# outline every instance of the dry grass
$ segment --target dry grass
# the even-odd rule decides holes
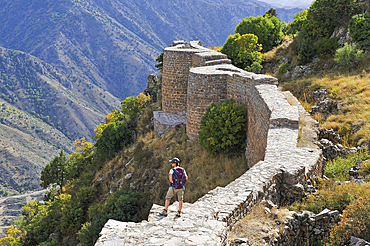
[[[265,55],[265,59],[268,60],[273,60],[271,59],[277,60],[281,59],[285,57],[286,57],[287,53],[289,53],[289,45],[290,45],[292,41],[292,37],[286,36],[283,39],[281,44],[270,51],[266,52]]]
[[[330,70],[325,72],[326,74],[311,75],[310,77],[290,81],[284,85],[284,89],[289,90],[298,98],[307,112],[315,103],[312,92],[319,89],[324,88],[329,91],[329,95],[335,102],[339,106],[339,110],[326,118],[321,114],[316,114],[312,117],[320,122],[320,127],[325,128],[332,128],[340,133],[343,139],[342,145],[351,146],[358,146],[365,142],[370,140],[370,74],[364,70],[360,70],[354,71],[350,74],[342,74],[335,70]]]
[[[280,209],[272,208],[271,211],[272,213],[277,214],[275,216],[267,213],[262,205],[259,204],[252,209],[251,213],[241,220],[234,225],[228,236],[231,241],[237,238],[248,238],[250,245],[266,245],[266,241],[264,238],[268,237],[271,242],[283,231],[284,227],[283,223],[285,219],[289,214],[288,210],[284,209]]]
[[[163,205],[166,192],[169,186],[168,173],[171,167],[168,160],[177,157],[181,160],[180,166],[185,168],[189,178],[186,185],[186,191],[184,197],[184,202],[193,202],[211,190],[218,186],[224,186],[228,184],[244,173],[247,169],[247,163],[243,153],[235,157],[231,158],[221,155],[210,156],[196,141],[192,142],[188,141],[184,127],[180,127],[175,131],[170,132],[162,137],[158,137],[155,132],[151,130],[142,135],[140,135],[135,143],[124,150],[109,162],[103,165],[102,169],[95,174],[94,182],[100,195],[100,200],[104,201],[107,195],[119,189],[129,186],[134,187],[133,191],[138,191],[144,194],[147,203],[144,210],[149,211],[152,203]],[[131,178],[125,178],[127,174],[132,174]]]

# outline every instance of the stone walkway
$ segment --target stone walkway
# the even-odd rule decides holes
[[[297,148],[299,114],[297,105],[292,107],[274,84],[262,84],[255,86],[272,112],[270,123],[265,160],[257,163],[243,175],[225,187],[218,187],[208,193],[192,204],[184,203],[183,214],[181,218],[174,218],[178,207],[177,202],[170,206],[168,218],[157,215],[164,207],[157,205],[153,205],[148,220],[140,223],[124,222],[109,220],[101,232],[95,246],[122,245],[215,245],[230,245],[226,233],[236,222],[247,214],[260,199],[265,198],[270,199],[276,203],[294,198],[303,192],[302,186],[311,176],[321,176],[322,160],[321,149]]]

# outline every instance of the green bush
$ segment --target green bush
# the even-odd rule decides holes
[[[323,59],[327,59],[332,58],[336,50],[339,46],[337,37],[332,37],[330,38],[324,38],[319,41],[316,45],[315,47],[316,49],[316,55],[321,58]]]
[[[264,53],[272,49],[281,43],[283,37],[283,33],[282,31],[283,25],[277,17],[272,15],[266,15],[265,17],[261,16],[253,17],[252,16],[248,17],[243,20],[237,25],[235,29],[235,33],[239,33],[240,35],[249,34],[253,34],[257,36],[259,42],[262,46]]]
[[[141,208],[141,195],[137,192],[132,192],[128,187],[124,190],[119,190],[115,192],[110,196],[108,198],[106,202],[103,206],[99,205],[91,208],[95,211],[99,211],[97,215],[95,214],[93,220],[84,224],[81,229],[78,233],[79,239],[83,246],[93,245],[98,238],[100,232],[104,225],[109,219],[113,219],[126,222],[129,221],[138,222],[138,213]]]
[[[343,67],[348,69],[356,67],[358,63],[364,56],[363,50],[357,49],[357,46],[354,44],[350,44],[345,43],[344,47],[337,49],[334,59],[335,61]]]
[[[357,15],[352,17],[352,21],[350,25],[350,32],[351,36],[356,43],[360,45],[363,49],[369,50],[370,46],[370,15],[366,13],[365,14]]]
[[[289,67],[289,64],[284,62],[284,63],[281,64],[278,69],[278,73],[282,75],[283,74],[284,74],[288,71]]]
[[[233,65],[243,69],[257,73],[261,72],[262,66],[260,63],[264,60],[264,55],[260,53],[261,47],[258,43],[258,37],[253,34],[247,34],[241,35],[238,33],[229,36],[225,44],[221,47],[220,51],[228,56],[228,58],[232,60]]]
[[[362,151],[357,153],[356,153],[348,157],[344,158],[339,157],[332,161],[328,161],[326,165],[324,170],[324,174],[330,178],[331,178],[338,181],[345,181],[349,180],[349,172],[350,168],[354,166],[356,164],[357,160],[361,160],[362,161],[367,160],[370,156],[368,151]]]
[[[87,219],[87,213],[89,205],[93,201],[95,197],[96,191],[95,187],[81,187],[76,195],[77,199],[73,200],[66,204],[62,211],[62,215],[60,223],[61,231],[64,235],[72,235],[78,232],[82,225]]]
[[[302,31],[304,24],[307,20],[307,10],[304,10],[299,13],[297,13],[293,15],[294,21],[290,23],[287,29],[287,34],[295,34],[300,32],[301,31]]]
[[[213,103],[208,107],[206,112],[201,121],[201,129],[199,132],[199,142],[208,152],[212,152],[232,155],[240,151],[245,146],[246,136],[246,112],[244,106],[238,106],[234,99],[228,99],[224,102],[217,105]]]
[[[97,154],[100,159],[104,161],[113,158],[122,148],[133,142],[133,136],[131,128],[129,124],[125,121],[120,121],[114,122],[108,124],[104,129],[101,135],[98,139],[95,145],[97,149]]]
[[[310,37],[305,37],[302,35],[303,36],[299,36],[295,41],[299,42],[298,43],[298,55],[297,59],[300,65],[304,65],[310,62],[315,55],[316,53],[314,42],[315,43],[313,39]],[[302,33],[306,31],[301,32]]]

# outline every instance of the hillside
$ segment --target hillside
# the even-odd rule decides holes
[[[221,45],[233,31],[235,25],[248,16],[263,15],[271,6],[257,1],[245,1],[235,0],[226,2],[217,0],[189,1],[177,1],[162,0],[158,1],[132,0],[127,1],[111,0],[98,1],[94,0],[65,0],[51,1],[41,0],[29,1],[23,0],[17,1],[5,0],[0,2],[0,46],[26,52],[39,58],[66,73],[80,77],[99,87],[108,91],[122,100],[128,96],[136,95],[144,89],[146,84],[146,76],[155,71],[153,62],[164,46],[168,46],[174,39],[197,40],[202,40],[205,46],[214,45]],[[287,21],[292,20],[292,15],[301,9],[277,9],[280,18]]]
[[[18,191],[38,189],[40,171],[62,147],[68,153],[72,153],[72,141],[85,136],[90,141],[95,126],[103,121],[106,115],[112,109],[121,107],[118,99],[108,93],[80,78],[61,74],[51,66],[42,61],[23,52],[0,48],[0,132],[1,136],[0,143],[0,154],[1,169],[0,176],[2,183],[6,183]]]

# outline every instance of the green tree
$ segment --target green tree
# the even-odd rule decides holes
[[[36,201],[32,200],[27,203],[27,205],[22,208],[22,213],[17,223],[21,231],[27,232],[25,236],[22,240],[22,245],[38,245],[43,242],[48,241],[50,234],[56,231],[59,227],[62,209],[70,200],[71,196],[67,194],[60,194],[55,201],[50,201],[43,205]]]
[[[370,15],[366,13],[365,14],[357,15],[352,17],[352,20],[350,26],[350,32],[351,36],[356,43],[360,45],[363,49],[369,50],[370,46]]]
[[[232,155],[239,152],[245,145],[246,137],[246,112],[244,106],[238,106],[234,99],[228,99],[217,105],[212,102],[210,106],[208,107],[206,112],[201,121],[201,129],[199,132],[199,142],[207,151],[212,152]]]
[[[357,45],[353,44],[349,45],[350,44],[345,43],[344,47],[337,49],[336,53],[335,54],[334,60],[343,67],[348,69],[356,67],[358,63],[364,56],[363,50],[357,49]]]
[[[50,185],[55,185],[59,186],[59,191],[62,192],[64,184],[66,183],[68,179],[67,174],[67,169],[68,161],[65,154],[63,150],[61,150],[59,156],[55,156],[53,160],[48,164],[45,167],[41,172],[41,179],[40,177],[41,183],[41,187],[46,188]]]
[[[293,15],[294,21],[290,23],[288,27],[287,34],[295,34],[300,32],[301,31],[302,31],[304,24],[307,20],[307,10],[304,10],[299,13],[297,13]]]
[[[357,1],[351,0],[315,0],[308,10],[307,17],[310,31],[311,32],[307,33],[315,38],[319,39],[323,37],[330,37],[334,31],[335,27],[342,26],[350,20],[352,15],[356,14],[361,9],[361,5]]]
[[[266,14],[262,16],[265,17],[270,16],[274,16],[277,17],[278,15],[276,11],[276,9],[272,8],[271,8],[265,13]]]
[[[98,157],[102,159],[103,161],[109,159],[113,158],[118,152],[133,141],[133,130],[131,125],[125,121],[119,121],[113,122],[108,124],[104,129],[101,134],[101,135],[97,140],[95,146],[97,149],[97,153]]]
[[[258,41],[262,46],[264,52],[268,51],[280,44],[283,37],[283,33],[282,31],[283,25],[280,21],[276,16],[266,15],[266,17],[261,16],[253,17],[248,17],[243,20],[237,25],[235,29],[235,33],[239,33],[240,35],[247,34],[253,34],[258,37]]]
[[[79,239],[83,246],[88,245],[93,245],[98,238],[99,237],[99,233],[108,219],[113,219],[121,221],[129,221],[138,222],[138,213],[141,208],[141,194],[137,192],[133,192],[128,188],[116,191],[109,197],[104,205],[97,205],[89,208],[89,217],[91,218],[91,222],[88,222],[83,225],[81,229],[78,233]]]
[[[237,33],[229,36],[225,44],[221,47],[220,51],[228,56],[232,61],[233,65],[248,71],[252,71],[258,73],[262,68],[261,62],[264,60],[264,55],[260,52],[262,48],[258,43],[258,37],[253,34],[247,34],[241,35]]]

